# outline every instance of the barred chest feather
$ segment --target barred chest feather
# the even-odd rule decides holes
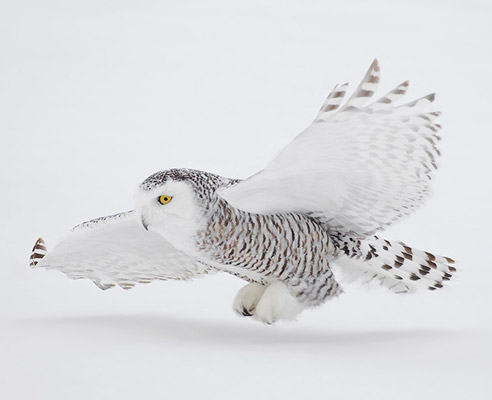
[[[235,275],[247,280],[262,283],[287,279],[294,286],[301,280],[305,281],[310,278],[314,279],[329,270],[328,259],[334,253],[335,249],[324,229],[313,220],[303,215],[294,213],[286,214],[263,215],[244,212],[231,206],[220,198],[213,206],[213,212],[209,213],[205,227],[197,235],[197,246],[201,254],[205,255],[217,268]]]

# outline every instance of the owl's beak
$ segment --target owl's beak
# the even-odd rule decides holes
[[[149,224],[150,224],[148,216],[148,211],[146,207],[144,205],[139,211],[140,216],[140,220],[144,229],[148,231]]]
[[[145,230],[148,231],[148,227],[149,225],[146,221],[146,219],[144,215],[142,213],[141,218],[141,222]]]

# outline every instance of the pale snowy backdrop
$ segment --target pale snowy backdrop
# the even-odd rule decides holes
[[[0,399],[144,399],[149,398],[280,399],[492,399],[491,191],[491,109],[492,5],[489,0],[415,1],[184,1],[118,0],[50,1],[1,0],[0,19],[0,201],[2,255],[0,269]],[[374,57],[378,57],[382,68],[382,93],[408,78],[411,82],[411,98],[437,91],[436,109],[443,110],[443,154],[432,200],[414,216],[391,229],[384,235],[458,260],[461,272],[450,290],[400,297],[378,288],[346,287],[346,294],[318,309],[303,313],[297,322],[268,327],[232,314],[231,301],[244,282],[223,274],[192,282],[157,282],[126,291],[117,288],[104,292],[88,281],[70,281],[62,273],[28,269],[28,259],[33,242],[41,235],[52,248],[73,225],[90,218],[131,209],[134,189],[144,178],[155,171],[173,167],[193,167],[233,177],[245,177],[262,168],[270,157],[311,121],[329,90],[338,82],[351,81],[353,89]]]

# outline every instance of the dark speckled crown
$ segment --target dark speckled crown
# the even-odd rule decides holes
[[[187,182],[192,185],[199,198],[205,198],[210,199],[215,196],[216,190],[220,187],[240,181],[238,180],[234,180],[206,172],[197,170],[180,168],[181,169],[170,169],[152,174],[141,183],[140,188],[143,191],[149,191],[161,186],[170,180]]]

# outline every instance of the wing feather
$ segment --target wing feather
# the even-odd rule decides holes
[[[43,239],[38,239],[31,253],[30,263],[31,267],[40,267],[62,271],[69,277],[74,279],[89,278],[101,289],[107,289],[116,285],[128,290],[138,283],[148,283],[156,279],[160,280],[175,279],[188,279],[209,273],[209,268],[179,251],[158,234],[144,230],[135,217],[134,213],[132,211],[96,219],[77,225],[52,251],[47,252]]]
[[[345,83],[341,85],[336,85],[334,89],[330,93],[321,108],[317,116],[315,121],[326,117],[339,108],[342,102],[349,84]]]
[[[375,111],[380,111],[391,110],[394,106],[395,103],[405,95],[408,89],[409,85],[409,81],[405,81],[392,90],[384,96],[380,98],[369,106],[368,105],[368,109]]]
[[[380,70],[378,61],[375,59],[370,66],[366,74],[359,85],[355,90],[351,97],[347,101],[341,109],[341,111],[350,107],[358,108],[362,108],[369,98],[373,96],[378,87],[380,79]]]
[[[440,127],[435,121],[440,113],[424,111],[434,101],[435,95],[431,94],[397,107],[394,103],[404,96],[408,87],[407,80],[376,101],[365,106],[376,90],[380,74],[379,65],[375,59],[359,86],[343,106],[333,100],[338,97],[329,95],[316,120],[290,143],[260,172],[245,180],[230,186],[222,191],[221,196],[232,205],[245,211],[264,214],[292,212],[304,213],[315,217],[328,226],[363,237],[385,228],[394,222],[411,213],[425,201],[430,192],[430,184],[440,153],[438,146],[439,137],[436,133]],[[336,87],[332,93],[340,90]]]

